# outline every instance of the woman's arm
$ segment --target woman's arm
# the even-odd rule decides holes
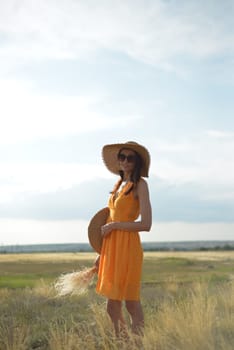
[[[150,231],[152,223],[152,212],[149,193],[147,182],[145,180],[141,179],[138,184],[137,189],[137,195],[139,199],[140,211],[140,215],[141,217],[139,221],[131,222],[111,222],[103,226],[102,227],[102,233],[103,237],[106,237],[112,230],[116,230],[137,231],[135,232],[142,231]]]

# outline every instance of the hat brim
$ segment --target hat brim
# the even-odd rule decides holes
[[[113,173],[118,175],[119,173],[120,168],[119,166],[119,162],[117,158],[118,154],[121,149],[130,149],[139,154],[141,158],[143,163],[141,171],[141,176],[144,177],[148,177],[148,173],[150,164],[150,155],[147,149],[143,146],[135,142],[130,141],[130,142],[105,145],[102,150],[102,154],[103,160],[107,168]]]
[[[90,244],[95,251],[99,254],[101,253],[102,241],[103,240],[101,232],[101,228],[107,221],[109,214],[109,209],[110,208],[106,207],[100,210],[94,215],[90,221],[88,228],[88,236]]]

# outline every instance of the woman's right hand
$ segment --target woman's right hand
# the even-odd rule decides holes
[[[108,236],[111,232],[112,230],[117,229],[116,226],[117,223],[115,222],[110,222],[106,224],[101,227],[101,233],[103,238]]]

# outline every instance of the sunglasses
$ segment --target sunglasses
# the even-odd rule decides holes
[[[134,155],[126,155],[122,153],[121,152],[118,156],[118,160],[122,162],[126,161],[124,160],[126,159],[128,163],[134,163],[136,159],[136,156]]]

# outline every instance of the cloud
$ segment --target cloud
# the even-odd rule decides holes
[[[198,133],[195,133],[188,136],[179,136],[183,140],[171,142],[166,139],[162,140],[158,139],[153,143],[153,139],[150,144],[152,152],[152,160],[151,173],[157,176],[164,181],[166,181],[170,184],[178,184],[176,185],[191,183],[204,187],[206,190],[201,191],[203,197],[208,196],[214,196],[214,191],[218,197],[230,196],[230,188],[234,188],[234,157],[233,153],[234,145],[234,139],[232,136],[232,132],[216,130],[215,132],[209,130]]]
[[[155,222],[169,222],[173,221],[188,222],[233,222],[234,218],[233,214],[234,206],[234,196],[230,197],[223,197],[223,188],[218,189],[214,186],[208,186],[192,182],[190,183],[170,184],[167,182],[156,178],[153,182],[150,182],[150,189],[153,206],[153,215]],[[213,197],[209,197],[209,193],[213,193]],[[228,187],[226,187],[226,191],[228,191]],[[221,192],[221,196],[219,196],[219,192]]]
[[[215,130],[208,130],[206,133],[209,137],[217,139],[232,139],[234,142],[234,132],[227,131]]]
[[[4,163],[0,163],[0,203],[5,204],[13,203],[19,201],[25,202],[26,197],[28,201],[32,197],[44,195],[47,193],[55,193],[58,191],[65,191],[83,183],[91,180],[95,182],[97,178],[107,179],[111,177],[110,173],[106,171],[104,166],[81,163],[54,163]]]
[[[5,80],[0,80],[0,92],[1,98],[0,113],[1,117],[0,140],[0,144],[6,144],[39,138],[46,138],[50,136],[59,136],[75,134],[90,131],[95,131],[112,128],[121,123],[122,127],[126,126],[132,122],[137,117],[129,115],[106,116],[102,112],[98,112],[97,105],[102,103],[104,97],[98,96],[90,96],[38,95],[32,92],[27,84],[19,81]]]
[[[107,205],[110,190],[112,189],[114,183],[113,179],[96,178],[96,179],[84,182],[65,189],[57,189],[57,191],[42,193],[35,193],[25,192],[17,196],[14,200],[3,203],[0,203],[0,216],[3,218],[15,218],[41,220],[87,220],[99,209]],[[153,217],[155,222],[170,222],[174,221],[193,222],[233,222],[233,218],[234,197],[230,198],[203,198],[207,193],[211,192],[215,193],[216,189],[209,188],[195,183],[171,184],[156,177],[151,177],[149,183],[153,212]]]
[[[63,189],[67,189],[85,181],[100,178],[108,179],[112,176],[104,167],[100,156],[101,148],[101,144],[107,142],[103,135],[96,132],[95,140],[100,137],[100,146],[97,150],[97,140],[92,144],[92,148],[87,146],[93,141],[85,140],[86,136],[75,137],[76,143],[68,136],[62,144],[52,138],[47,142],[54,144],[51,150],[46,142],[44,150],[43,145],[39,139],[37,147],[41,150],[42,156],[38,158],[34,145],[26,144],[21,152],[25,153],[28,147],[33,150],[31,157],[28,161],[20,159],[19,153],[16,162],[8,160],[0,162],[0,177],[1,201],[8,197],[11,198],[13,193],[18,196],[21,193],[39,193],[52,192]],[[188,139],[173,142],[167,138],[162,140],[158,137],[149,138],[146,136],[142,143],[147,145],[150,151],[152,160],[150,170],[150,175],[155,176],[170,185],[181,185],[194,184],[201,188],[201,195],[204,199],[214,197],[221,198],[230,197],[233,192],[230,188],[234,188],[234,163],[233,154],[234,140],[231,138],[216,138],[207,136],[207,131],[194,135]],[[45,161],[46,157],[46,151],[51,153],[49,161]],[[111,132],[111,141],[113,138],[113,132]],[[74,149],[81,150],[77,153]],[[63,150],[66,144],[67,149]],[[229,133],[222,131],[226,135]],[[93,136],[89,134],[89,139]],[[15,148],[20,148],[16,144]],[[61,153],[65,151],[65,156]]]
[[[90,56],[102,50],[108,50],[116,52],[121,52],[137,60],[152,64],[156,64],[167,70],[173,70],[177,69],[176,57],[195,60],[205,59],[222,54],[233,54],[234,35],[232,22],[233,6],[232,1],[227,1],[223,5],[217,0],[212,2],[192,1],[188,2],[162,1],[99,1],[97,5],[96,1],[76,1],[68,0],[52,1],[42,0],[36,3],[26,0],[20,3],[13,0],[1,3],[0,27],[5,39],[1,52],[6,64],[9,57],[17,58],[21,60],[60,59],[71,59]]]
[[[161,221],[181,220],[188,221],[232,221],[234,204],[234,182],[233,139],[228,137],[214,137],[210,131],[205,131],[190,138],[190,143],[186,139],[172,143],[165,139],[159,140],[148,139],[146,143],[149,147],[152,159],[149,182],[155,219]],[[56,162],[46,163],[35,161],[30,163],[24,162],[12,163],[8,162],[0,163],[0,212],[2,217],[7,216],[40,219],[62,220],[69,219],[86,219],[94,210],[99,208],[100,202],[105,203],[108,195],[116,178],[103,167],[99,152],[92,157],[94,150],[85,148],[85,157],[76,162]],[[222,131],[222,135],[229,135],[229,131]],[[215,135],[220,135],[221,131],[216,130]]]
[[[0,203],[0,217],[11,218],[47,220],[59,220],[88,219],[99,209],[107,205],[107,199],[114,184],[107,180],[103,185],[104,180],[94,179],[93,180],[84,182],[66,189],[57,189],[57,191],[43,193],[33,192],[35,193],[23,192],[12,200],[4,203]]]

